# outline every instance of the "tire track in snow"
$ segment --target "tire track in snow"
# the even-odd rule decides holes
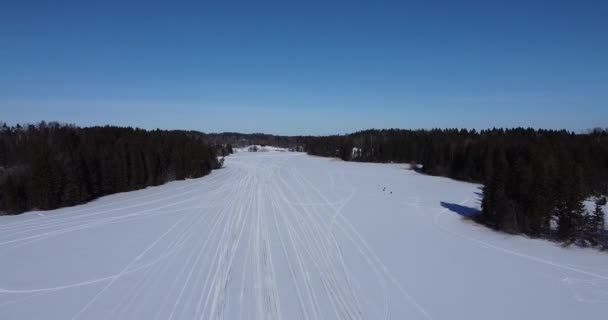
[[[308,237],[307,244],[304,249],[312,259],[313,263],[318,270],[321,277],[327,295],[332,303],[337,318],[357,318],[361,316],[358,310],[358,302],[356,302],[356,294],[352,291],[352,287],[349,283],[348,275],[345,271],[344,266],[335,265],[331,258],[337,256],[341,259],[341,253],[336,249],[338,246],[333,237],[322,225],[322,218],[316,208],[311,209],[303,207],[304,214],[300,214],[301,218],[308,219],[307,223],[301,224],[303,233],[302,235]],[[285,180],[281,178],[279,179],[285,184],[281,187],[292,192],[295,197],[299,196]],[[341,285],[337,275],[342,274],[346,278],[347,286]],[[291,170],[291,175],[298,183],[298,176],[294,170]],[[291,207],[291,212],[297,212],[299,209]],[[283,198],[287,199],[286,195],[282,194]],[[319,242],[318,239],[322,238],[323,242]],[[346,287],[350,291],[344,291]],[[299,185],[304,185],[300,181]]]
[[[427,319],[433,319],[425,308],[417,301],[389,271],[388,269],[371,248],[367,242],[350,222],[343,215],[336,214],[344,223],[344,225],[337,225],[349,239],[374,270],[378,270],[378,273],[383,275],[392,283],[397,287],[407,301],[414,306],[423,317]],[[317,194],[330,205],[330,202],[319,189],[314,186],[305,176],[300,175],[303,179],[310,187]],[[333,205],[332,207],[336,211],[338,210]],[[345,229],[346,225],[349,229]]]

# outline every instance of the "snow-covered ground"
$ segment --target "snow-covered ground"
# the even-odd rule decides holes
[[[241,152],[226,158],[225,167],[204,178],[170,183],[163,186],[105,197],[86,205],[45,212],[34,212],[12,217],[0,217],[0,319],[468,319],[605,319],[608,308],[608,254],[589,249],[563,248],[550,242],[496,233],[461,218],[479,205],[478,185],[421,175],[400,165],[351,163],[287,152]]]

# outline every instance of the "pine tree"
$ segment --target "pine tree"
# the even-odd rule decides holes
[[[549,236],[550,232],[551,212],[554,202],[551,185],[551,177],[552,163],[551,158],[540,160],[540,157],[535,160],[532,168],[533,180],[529,193],[527,203],[528,207],[529,235],[534,237],[543,236]]]
[[[605,237],[605,215],[603,211],[603,206],[605,206],[607,201],[605,197],[601,197],[595,200],[595,207],[592,212],[585,216],[585,222],[584,233],[582,237],[583,241],[583,246],[588,244],[592,246],[602,245],[604,247],[607,245]]]
[[[582,192],[582,177],[580,167],[576,166],[573,173],[564,170],[568,164],[563,164],[561,173],[562,177],[559,187],[559,194],[556,209],[556,213],[558,225],[557,234],[558,240],[562,241],[565,245],[569,245],[575,242],[580,237],[584,225],[585,211],[583,202],[584,198]]]
[[[6,208],[8,214],[19,213],[26,210],[27,202],[25,188],[25,186],[17,181],[9,174],[0,188],[0,208]]]
[[[484,188],[484,196],[482,202],[482,208],[485,222],[494,227],[501,230],[511,231],[512,223],[513,225],[512,217],[508,216],[513,213],[509,208],[508,199],[506,193],[506,188],[508,164],[505,158],[504,150],[500,149],[496,149],[493,156],[494,164],[494,169],[493,174]]]

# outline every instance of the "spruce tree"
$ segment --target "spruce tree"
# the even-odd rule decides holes
[[[586,216],[585,232],[584,236],[584,240],[593,246],[602,245],[600,246],[606,247],[608,243],[606,243],[605,234],[605,215],[603,211],[603,206],[605,206],[607,201],[605,197],[601,197],[597,199],[596,198],[594,210]]]

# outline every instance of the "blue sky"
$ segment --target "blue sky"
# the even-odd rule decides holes
[[[414,128],[455,127],[476,128],[525,126],[582,130],[597,126],[608,127],[608,7],[607,1],[476,1],[363,2],[353,1],[246,1],[200,1],[196,4],[112,1],[91,4],[86,1],[3,1],[0,10],[0,119],[10,124],[54,120],[82,125],[111,124],[154,128],[301,134],[343,133],[368,128]]]

